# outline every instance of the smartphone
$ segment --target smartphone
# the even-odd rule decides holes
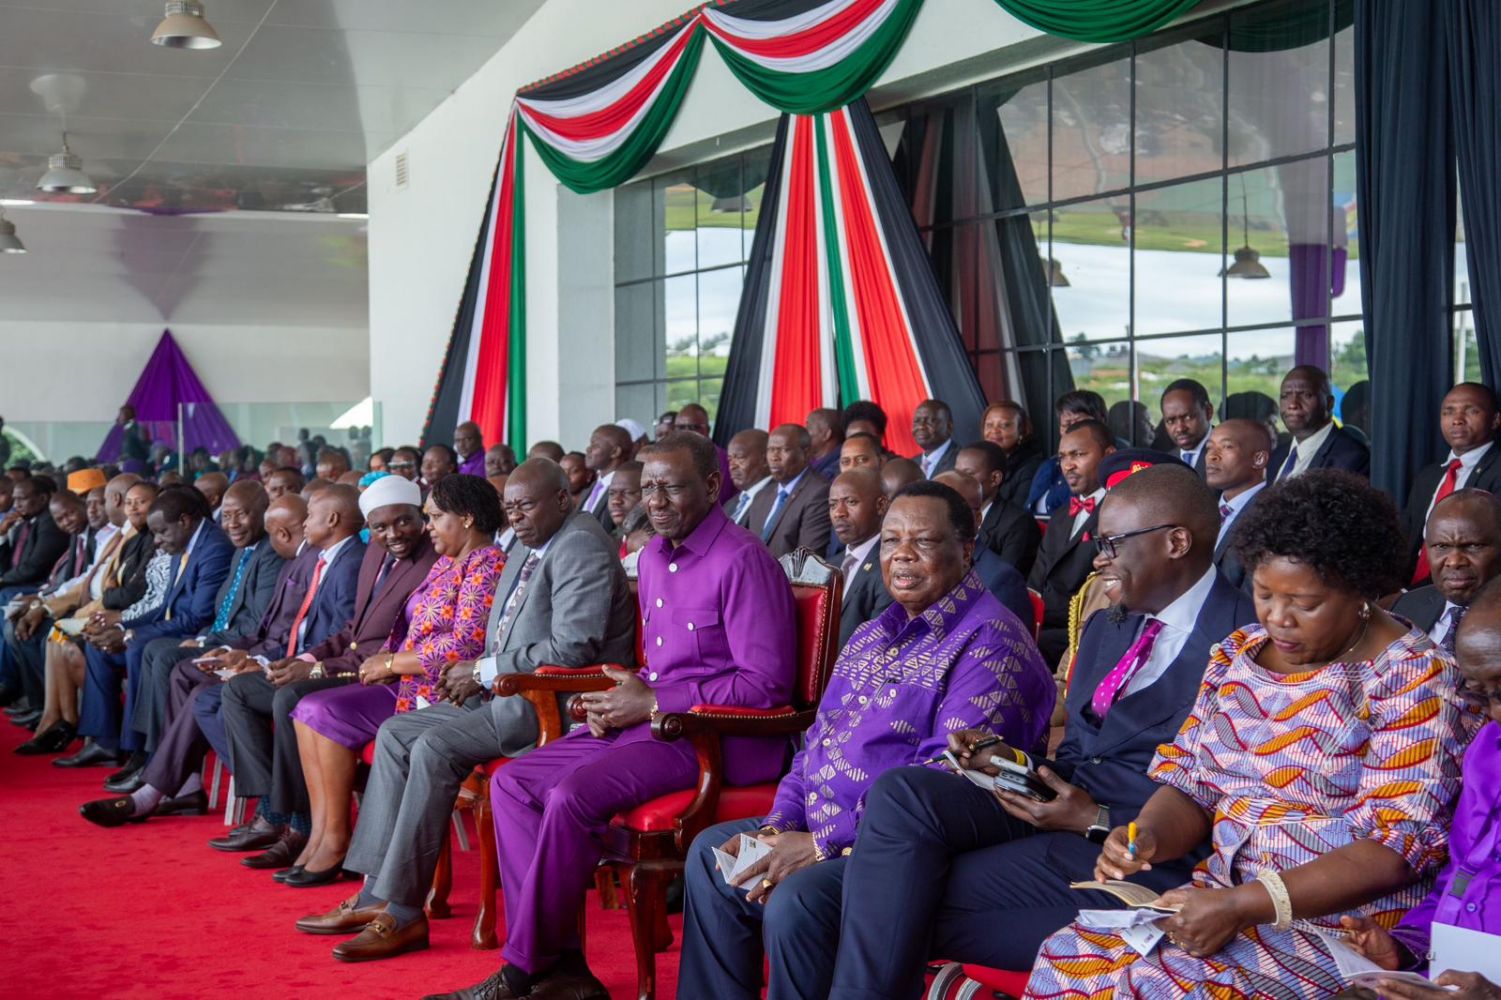
[[[1040,802],[1051,802],[1056,796],[1054,790],[1045,783],[1028,767],[1019,763],[993,755],[989,761],[999,769],[995,779],[997,786],[1028,797]]]

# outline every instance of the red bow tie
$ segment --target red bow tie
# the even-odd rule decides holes
[[[1096,500],[1092,497],[1080,498],[1075,497],[1070,498],[1069,509],[1069,513],[1071,517],[1075,517],[1081,512],[1086,512],[1093,514],[1096,508]]]

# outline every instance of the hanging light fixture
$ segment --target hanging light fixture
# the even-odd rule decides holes
[[[37,183],[37,189],[49,193],[91,194],[98,189],[88,174],[83,171],[81,158],[72,152],[68,144],[66,131],[63,131],[63,150],[49,157],[48,169]]]
[[[15,225],[5,218],[4,210],[0,208],[0,253],[13,254],[24,254],[28,252],[21,240],[16,236]]]
[[[1244,245],[1234,253],[1234,263],[1220,272],[1220,276],[1253,280],[1271,278],[1270,272],[1260,263],[1259,254],[1249,243],[1248,220],[1248,200],[1246,192],[1245,175],[1240,174],[1243,198],[1243,235]]]
[[[152,35],[151,42],[156,45],[170,48],[191,49],[210,49],[219,47],[222,43],[215,30],[206,20],[204,5],[196,0],[170,0],[165,5],[165,18]]]

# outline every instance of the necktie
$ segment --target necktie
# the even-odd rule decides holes
[[[1069,513],[1071,517],[1076,517],[1080,512],[1094,513],[1096,506],[1096,500],[1092,497],[1079,498],[1071,496],[1069,504]]]
[[[1462,462],[1457,458],[1449,463],[1445,477],[1435,493],[1430,511],[1440,502],[1454,492],[1457,482],[1458,474],[1462,467]],[[1412,581],[1416,585],[1430,576],[1430,565],[1425,544],[1420,550],[1416,568]]]
[[[841,571],[845,582],[847,594],[851,581],[852,575],[859,564],[859,560],[852,552],[847,552],[842,563]]]
[[[288,644],[288,657],[296,656],[301,645],[299,640],[301,627],[313,602],[326,562],[320,557],[317,562],[308,590],[291,626]]]
[[[1131,679],[1148,660],[1156,638],[1163,628],[1163,622],[1151,618],[1136,642],[1106,677],[1094,694],[1091,705],[1096,716],[1103,720],[1121,691],[1125,689]]]
[[[597,503],[604,490],[604,486],[602,481],[596,479],[593,487],[585,504],[585,511],[592,513],[595,511]]]
[[[177,568],[171,583],[168,588],[168,593],[171,597],[171,592],[180,578],[186,566],[189,556],[188,552],[184,551],[179,560]],[[169,603],[163,619],[169,621],[172,619],[172,609]]]
[[[744,523],[742,519],[748,510],[753,497],[752,493],[746,492],[742,492],[739,496],[733,517],[731,518],[732,522],[743,526]]]
[[[518,575],[517,580],[506,603],[505,611],[495,630],[496,641],[498,646],[499,637],[503,634],[519,603],[521,596],[540,561],[539,557],[534,551],[527,559]]]
[[[1234,513],[1233,508],[1227,503],[1221,503],[1219,508],[1222,524]]]
[[[29,520],[23,520],[17,532],[11,559],[11,568],[14,569],[19,563],[21,559],[31,532],[31,524]]]
[[[773,507],[766,520],[761,536],[763,542],[768,542],[776,523],[777,519],[790,495],[789,490],[785,487],[779,487]]]
[[[394,564],[395,558],[388,554],[384,560],[372,587],[371,594],[372,598],[379,593],[382,586],[385,581],[390,570]]]
[[[77,540],[71,576],[75,577],[81,574],[87,565],[87,552],[88,542],[84,535],[80,535]]]
[[[247,547],[241,551],[230,588],[218,610],[211,629],[212,632],[220,632],[226,629],[229,623],[232,608],[247,569],[252,549]]]
[[[1298,458],[1297,446],[1295,444],[1290,450],[1288,457],[1278,474],[1277,479],[1279,481],[1290,476],[1297,464]]]
[[[1451,655],[1454,655],[1458,628],[1468,609],[1465,605],[1456,605],[1449,611],[1449,628],[1440,643],[1440,648]]]
[[[924,478],[931,478],[931,459],[929,455],[924,454],[921,461]]]

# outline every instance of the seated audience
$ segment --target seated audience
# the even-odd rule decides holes
[[[421,462],[421,482],[427,490],[431,490],[439,482],[448,476],[456,474],[458,470],[458,457],[454,449],[445,444],[438,443],[429,446],[423,454]]]
[[[1468,736],[1452,663],[1426,636],[1391,617],[1373,602],[1401,585],[1403,544],[1396,510],[1387,497],[1353,473],[1320,468],[1274,486],[1246,513],[1235,544],[1253,576],[1257,618],[1215,646],[1193,709],[1174,742],[1160,748],[1149,772],[1160,787],[1137,815],[1134,845],[1117,819],[1096,866],[1097,877],[1120,879],[1193,855],[1207,839],[1213,848],[1190,884],[1164,892],[1158,903],[1177,912],[1161,922],[1166,938],[1145,958],[1111,932],[1066,927],[1042,944],[1026,996],[1051,997],[1064,990],[1134,996],[1252,995],[1280,990],[1287,969],[1299,968],[1296,993],[1303,998],[1333,997],[1342,979],[1316,930],[1338,932],[1343,919],[1402,913],[1424,900],[1447,857],[1449,824],[1459,788],[1460,756]]]
[[[981,440],[962,449],[957,455],[955,469],[975,479],[982,489],[981,523],[978,542],[1025,576],[1032,570],[1042,537],[1042,531],[1034,517],[1020,507],[1004,499],[1008,462],[1004,451],[992,442]]]
[[[509,444],[498,443],[485,450],[484,474],[488,478],[499,476],[507,476],[517,468],[517,462],[514,451]]]
[[[892,497],[907,485],[924,479],[921,468],[916,462],[897,456],[887,457],[880,470],[884,489],[888,497]]]
[[[884,455],[884,437],[888,424],[887,414],[878,404],[865,400],[858,400],[846,405],[843,415],[846,437],[856,434],[863,433],[872,436],[882,448]]]
[[[1220,491],[1219,508],[1221,524],[1215,551],[1216,564],[1232,584],[1250,592],[1250,580],[1236,553],[1233,529],[1242,514],[1264,489],[1274,441],[1265,424],[1247,419],[1229,419],[1215,427],[1203,448],[1203,475],[1211,488]]]
[[[639,507],[642,499],[640,481],[642,465],[639,461],[627,461],[616,467],[607,492],[606,504],[609,513],[610,525],[603,525],[608,533],[618,540],[623,540],[621,528],[627,516]]]
[[[1027,632],[1032,632],[1034,615],[1025,578],[1011,565],[1003,560],[987,547],[977,542],[971,560],[970,569],[998,602],[1015,616]],[[959,493],[970,509],[975,520],[977,532],[982,519],[982,492],[977,480],[965,473],[950,470],[932,481],[943,483]]]
[[[286,876],[285,885],[299,888],[330,883],[338,879],[349,844],[349,805],[360,752],[387,717],[420,709],[441,699],[442,672],[456,662],[475,659],[483,648],[488,618],[505,556],[492,542],[501,520],[500,502],[490,484],[478,477],[450,474],[440,479],[427,499],[428,532],[439,558],[424,581],[410,597],[385,646],[366,658],[359,668],[359,683],[307,693],[290,713],[309,794],[313,829],[300,864],[303,871]]]
[[[841,447],[845,436],[842,411],[831,408],[819,408],[809,412],[805,420],[805,425],[810,437],[809,464],[814,471],[831,482],[840,472]]]
[[[644,502],[660,536],[643,551],[639,562],[642,641],[651,654],[644,676],[610,667],[615,689],[578,696],[587,711],[588,725],[510,762],[494,774],[492,792],[506,926],[505,967],[466,994],[523,996],[535,988],[543,995],[607,996],[585,962],[578,933],[578,915],[602,851],[597,833],[616,813],[661,795],[692,788],[700,770],[691,743],[657,741],[651,734],[651,717],[707,703],[762,710],[787,703],[794,679],[795,609],[787,576],[754,535],[731,524],[720,507],[718,452],[702,434],[678,432],[642,451]],[[727,740],[723,749],[724,776],[731,785],[772,780],[781,772],[785,740],[749,738]],[[702,628],[689,630],[683,620],[688,614],[701,615]]]
[[[454,433],[453,445],[458,461],[457,472],[482,478],[487,475],[486,468],[486,451],[481,430],[477,424],[471,421],[465,421],[457,426]]]
[[[1058,508],[1069,502],[1072,492],[1062,472],[1060,457],[1055,454],[1044,461],[1035,474],[1029,490],[1025,507],[1036,515],[1050,515]],[[1090,390],[1077,390],[1065,393],[1056,401],[1055,408],[1060,441],[1077,424],[1086,420],[1094,420],[1108,431],[1106,405],[1102,396]]]
[[[1497,462],[1498,452],[1493,446],[1497,431],[1501,426],[1501,414],[1495,393],[1486,385],[1466,382],[1454,387],[1443,399],[1440,428],[1450,450],[1445,460],[1425,467],[1416,474],[1403,516],[1403,527],[1408,541],[1409,561],[1415,568],[1410,578],[1413,586],[1423,583],[1429,576],[1431,561],[1423,547],[1426,522],[1439,501],[1459,489],[1474,487],[1494,493],[1501,492],[1501,463]]]
[[[1107,832],[1133,820],[1156,787],[1145,772],[1159,744],[1173,736],[1188,713],[1214,644],[1254,614],[1250,599],[1215,573],[1211,554],[1218,525],[1213,494],[1192,471],[1176,463],[1131,474],[1112,487],[1099,511],[1096,566],[1113,606],[1092,616],[1085,627],[1072,681],[1067,690],[1065,736],[1052,759],[1032,758],[1037,776],[1056,796],[1045,803],[1010,792],[992,792],[926,767],[889,771],[870,789],[845,881],[831,996],[920,997],[926,962],[935,957],[1025,971],[1046,935],[1070,922],[1080,907],[1120,907],[1107,893],[1070,890],[1070,882],[1090,879]],[[1202,848],[1143,872],[1140,881],[1161,892],[1188,879]],[[951,735],[950,743],[963,764],[995,774],[990,756],[1008,756],[1008,747],[972,753],[983,731]]]
[[[527,458],[545,457],[554,462],[561,465],[565,452],[561,445],[553,441],[544,440],[534,443],[527,452]]]
[[[1206,442],[1211,431],[1214,411],[1207,389],[1195,379],[1183,378],[1171,382],[1162,393],[1160,401],[1164,428],[1176,449],[1176,457],[1204,477],[1206,473]]]
[[[1044,608],[1043,627],[1038,643],[1045,659],[1052,666],[1056,666],[1067,645],[1068,603],[1090,572],[1095,554],[1090,543],[1096,530],[1097,506],[1104,496],[1100,467],[1106,456],[1116,452],[1114,440],[1106,426],[1094,419],[1073,422],[1060,440],[1058,456],[1061,470],[1072,496],[1067,508],[1051,519],[1029,577],[1029,586],[1043,596]]]
[[[747,528],[761,538],[775,559],[804,546],[818,554],[826,553],[832,535],[828,507],[829,482],[808,467],[809,435],[805,429],[796,424],[784,424],[772,432],[767,438],[766,459],[772,482],[760,491],[746,512]]]
[[[925,478],[932,480],[938,475],[953,469],[958,446],[952,441],[953,423],[952,414],[948,405],[940,400],[930,399],[919,404],[914,411],[912,422],[912,435],[922,452],[918,455],[912,456],[912,460],[918,463]]]
[[[1005,465],[999,495],[1007,503],[1024,508],[1033,479],[1045,460],[1042,448],[1036,438],[1030,417],[1020,403],[1004,400],[989,404],[982,417],[982,439],[999,447],[1005,456]]]
[[[841,444],[839,464],[839,471],[843,472],[858,468],[867,468],[879,473],[885,460],[885,454],[878,439],[872,435],[863,431],[848,435]]]
[[[428,926],[423,911],[458,790],[475,766],[500,757],[517,757],[537,743],[538,721],[530,704],[522,698],[482,698],[502,673],[529,673],[543,665],[581,667],[603,662],[628,663],[634,658],[636,607],[613,544],[592,516],[572,508],[561,469],[546,460],[530,460],[509,479],[504,509],[523,546],[507,564],[496,591],[505,598],[492,609],[482,657],[457,661],[445,672],[443,699],[419,711],[396,715],[381,725],[361,815],[344,867],[367,875],[362,891],[331,913],[306,917],[296,925],[310,934],[361,933],[333,949],[335,958],[352,961],[391,957],[428,942]]]
[[[955,787],[972,787],[964,778],[932,766],[956,732],[983,728],[1030,752],[1043,749],[1056,689],[1025,628],[994,601],[968,567],[976,547],[974,519],[968,504],[941,480],[908,487],[894,498],[881,529],[881,572],[897,603],[858,629],[837,660],[814,721],[766,816],[711,826],[695,840],[688,866],[680,995],[687,997],[758,998],[763,960],[770,965],[769,997],[828,996],[832,957],[839,948],[839,899],[854,886],[843,881],[863,819],[862,801],[880,776],[916,765]],[[737,854],[740,834],[753,834],[773,850],[731,886],[717,869],[712,847]]]
[[[842,650],[858,627],[877,616],[891,604],[893,599],[885,584],[881,569],[879,544],[882,522],[889,505],[879,475],[871,468],[857,468],[841,473],[831,485],[829,493],[829,512],[832,529],[841,547],[839,562],[844,584],[841,611],[839,644]]]
[[[1427,520],[1426,544],[1432,571],[1431,583],[1402,594],[1392,606],[1392,613],[1408,620],[1443,650],[1454,653],[1457,629],[1478,590],[1501,572],[1501,501],[1495,494],[1475,488],[1465,488],[1437,502]]]
[[[609,505],[609,491],[617,470],[632,458],[633,444],[629,431],[613,423],[602,425],[595,429],[584,454],[584,466],[594,480],[579,508],[595,517],[607,533],[613,531],[615,524]]]
[[[772,482],[771,471],[767,462],[768,433],[758,429],[749,429],[738,433],[732,438],[727,449],[729,476],[737,491],[736,496],[724,507],[732,522],[742,527],[748,527],[751,503]]]
[[[1275,450],[1270,459],[1268,482],[1274,482],[1301,475],[1313,469],[1341,469],[1369,477],[1370,453],[1367,446],[1333,422],[1334,397],[1328,375],[1316,366],[1305,365],[1291,369],[1281,382],[1279,415],[1293,438]]]

